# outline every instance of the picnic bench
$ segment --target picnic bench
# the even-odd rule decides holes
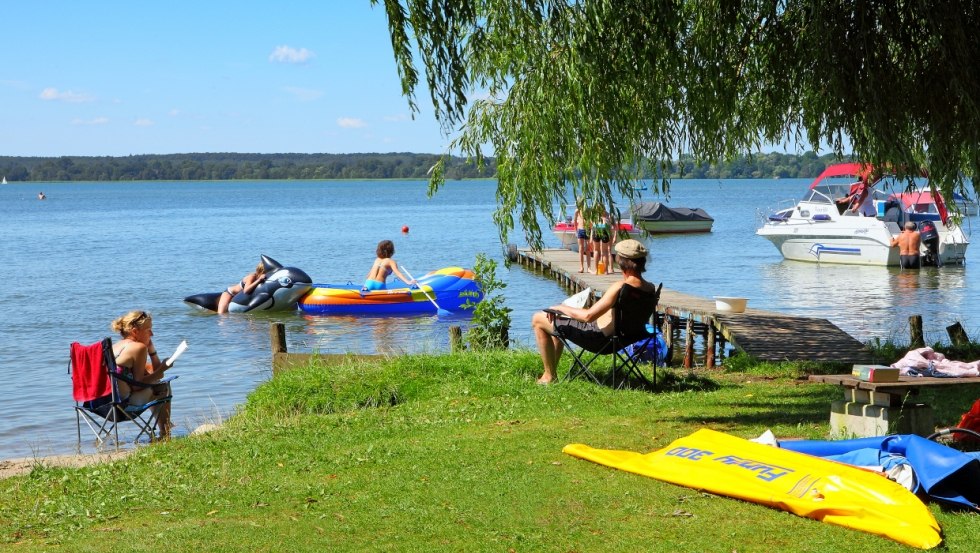
[[[922,389],[947,386],[980,385],[980,377],[947,378],[900,376],[898,382],[870,382],[861,380],[849,374],[832,375],[809,375],[809,381],[814,382],[838,385],[844,388],[844,399],[832,402],[830,416],[831,438],[844,438],[878,436],[895,433],[928,436],[936,430],[931,406],[913,401],[913,397]]]

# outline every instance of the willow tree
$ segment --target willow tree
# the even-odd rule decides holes
[[[829,144],[839,157],[848,141],[856,158],[901,168],[925,167],[946,193],[961,189],[980,167],[980,80],[977,69],[980,53],[980,4],[968,0],[581,0],[372,0],[385,6],[404,95],[417,112],[416,91],[423,73],[436,115],[446,133],[457,135],[449,148],[479,163],[485,155],[497,156],[498,178],[496,221],[503,241],[518,219],[530,244],[540,244],[539,212],[553,218],[553,207],[571,202],[567,194],[610,201],[614,192],[632,198],[631,179],[649,169],[663,168],[684,153],[706,163],[757,151],[765,144]],[[429,188],[434,192],[442,182],[438,165]],[[666,193],[668,181],[657,187]]]

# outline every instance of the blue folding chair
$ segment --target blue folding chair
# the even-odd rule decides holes
[[[116,365],[110,337],[106,337],[102,341],[89,345],[83,345],[77,342],[71,343],[69,369],[73,383],[78,439],[81,445],[81,423],[83,419],[97,439],[97,445],[101,447],[112,436],[118,448],[119,442],[119,423],[132,422],[138,431],[132,442],[137,443],[144,435],[152,442],[159,412],[163,405],[171,403],[172,395],[157,398],[144,404],[129,404],[129,397],[121,397],[119,382],[125,382],[132,389],[144,388],[148,385],[139,382],[122,373]],[[165,385],[177,377],[173,376],[162,380],[153,386]]]

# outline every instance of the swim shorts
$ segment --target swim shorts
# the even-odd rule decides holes
[[[594,352],[602,351],[610,342],[609,337],[603,334],[596,323],[586,323],[573,319],[560,317],[555,319],[554,324],[555,334],[562,337],[579,346],[589,351]]]

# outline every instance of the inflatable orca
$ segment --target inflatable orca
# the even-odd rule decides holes
[[[240,292],[233,297],[228,308],[229,312],[242,313],[259,310],[285,310],[296,309],[297,301],[308,292],[312,286],[312,279],[302,270],[291,267],[283,267],[276,261],[262,254],[261,259],[265,267],[266,279],[248,295]],[[216,293],[202,293],[186,297],[183,301],[189,305],[206,310],[217,311],[218,302],[222,292]]]

